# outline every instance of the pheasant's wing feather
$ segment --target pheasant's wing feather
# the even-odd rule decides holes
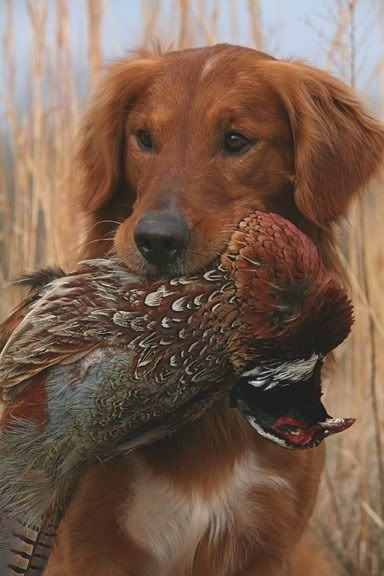
[[[25,312],[24,318],[17,317],[18,323],[11,333],[0,354],[0,382],[3,389],[17,385],[50,366],[58,363],[77,351],[66,338],[57,339],[55,334],[51,332],[52,328],[59,326],[62,320],[57,314],[62,298],[62,294],[68,280],[64,278],[59,281],[41,297],[21,308],[20,312]],[[78,345],[77,339],[73,339],[73,344]],[[61,308],[61,312],[65,312],[65,306]]]
[[[47,267],[23,274],[17,280],[13,282],[13,286],[17,287],[21,287],[27,290],[28,296],[20,303],[16,307],[10,315],[0,325],[0,352],[5,346],[11,335],[27,314],[32,304],[38,300],[41,293],[48,284],[65,275],[64,271],[60,268],[51,267]]]
[[[22,321],[28,312],[29,306],[34,299],[33,298],[29,298],[23,301],[0,326],[0,353],[7,343],[12,334]]]
[[[136,278],[110,260],[85,261],[73,274],[55,279],[36,297],[30,299],[20,306],[16,316],[7,321],[6,333],[12,331],[0,354],[0,385],[3,389],[16,386],[47,368],[70,359],[73,355],[77,358],[79,353],[87,353],[100,343],[102,336],[102,321],[109,318],[98,314],[98,308],[113,308],[113,295],[117,288],[137,282]],[[98,329],[100,333],[99,342],[94,341]]]

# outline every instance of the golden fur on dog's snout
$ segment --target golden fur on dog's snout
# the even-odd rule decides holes
[[[313,238],[329,270],[340,271],[332,230],[333,224],[346,214],[350,203],[379,169],[383,157],[384,127],[366,112],[351,88],[324,72],[299,62],[280,61],[258,51],[237,46],[221,45],[154,55],[143,50],[131,58],[124,58],[107,68],[85,114],[77,160],[81,206],[87,219],[88,233],[82,256],[101,256],[112,248],[132,271],[145,275],[191,274],[210,265],[222,251],[238,222],[255,209],[277,212],[289,218]],[[314,505],[323,463],[323,448],[290,453],[261,439],[236,411],[218,404],[199,421],[186,427],[169,439],[92,470],[84,480],[60,529],[58,544],[46,572],[47,576],[189,575],[194,576],[283,576],[291,563],[291,575],[309,574],[308,561],[300,569],[301,556],[292,555]],[[154,212],[165,220],[175,214],[188,230],[181,247],[170,255],[162,253],[162,265],[138,243],[138,224]],[[157,231],[172,242],[172,224]],[[144,244],[159,224],[144,230]],[[310,574],[316,576],[320,569],[315,557]]]

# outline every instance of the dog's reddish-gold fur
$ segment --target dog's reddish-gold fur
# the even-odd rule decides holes
[[[134,226],[148,210],[173,208],[181,214],[191,230],[190,243],[171,273],[187,274],[208,266],[224,248],[237,222],[255,209],[280,212],[313,237],[328,268],[340,273],[331,226],[346,213],[350,202],[380,167],[384,143],[383,127],[365,112],[359,100],[347,86],[324,72],[300,63],[280,61],[260,52],[235,46],[220,46],[166,53],[139,52],[135,57],[123,59],[108,68],[87,111],[80,138],[77,169],[83,211],[88,221],[88,236],[84,251],[86,257],[105,254],[112,246],[131,269],[139,273],[152,273],[133,241]],[[302,551],[294,552],[314,504],[323,463],[323,447],[301,452],[287,451],[261,439],[237,412],[218,404],[197,423],[188,425],[172,438],[93,469],[83,481],[61,527],[57,546],[46,571],[46,576],[180,576],[269,576],[323,574]],[[238,157],[222,154],[222,134],[229,130],[246,133],[255,144]],[[144,150],[138,144],[136,134],[139,129],[149,130],[156,137],[156,151]]]

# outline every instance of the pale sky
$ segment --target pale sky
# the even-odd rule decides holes
[[[264,49],[275,56],[301,58],[320,66],[328,66],[327,51],[335,30],[334,13],[336,9],[336,1],[300,0],[261,0],[262,27],[265,40]],[[358,0],[356,13],[357,75],[357,86],[377,101],[379,97],[379,88],[377,64],[384,55],[384,0]],[[104,0],[103,47],[105,59],[109,60],[140,44],[143,39],[143,5],[152,6],[151,0]],[[21,100],[28,81],[28,71],[31,67],[31,52],[32,34],[25,0],[11,0],[14,11],[15,52],[19,94]],[[248,0],[232,0],[236,10],[238,27],[234,29],[228,0],[220,0],[219,30],[216,40],[247,44],[251,43],[248,33]],[[68,0],[70,11],[70,28],[78,78],[81,82],[87,54],[87,29],[85,13],[86,0]],[[162,0],[160,17],[167,30],[175,11],[173,0]],[[54,43],[55,2],[47,1],[49,11],[48,24],[48,43]],[[332,70],[349,81],[348,51],[345,57]],[[4,0],[0,0],[0,35],[5,33]],[[0,96],[4,87],[2,46],[0,48]],[[191,11],[196,13],[202,2],[196,0],[190,0]],[[205,0],[204,8],[208,13],[213,1]]]

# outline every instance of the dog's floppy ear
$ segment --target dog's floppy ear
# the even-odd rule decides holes
[[[90,104],[87,109],[79,134],[79,146],[77,154],[78,180],[78,194],[84,213],[91,214],[104,207],[111,199],[120,181],[121,164],[125,119],[136,97],[140,95],[151,83],[159,67],[159,58],[141,51],[137,57],[121,59],[107,68],[91,98]]]
[[[382,124],[367,113],[361,102],[352,89],[326,72],[301,63],[276,61],[268,64],[276,72],[269,77],[274,83],[274,88],[279,94],[289,116],[295,148],[295,189],[294,196],[297,207],[307,219],[319,225],[331,222],[346,214],[351,200],[369,181],[378,171],[384,157],[384,128]]]

